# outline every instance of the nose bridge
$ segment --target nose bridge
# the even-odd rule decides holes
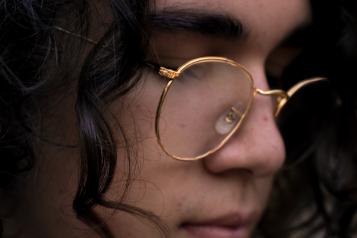
[[[272,112],[272,107],[270,97],[277,95],[283,95],[281,90],[266,90],[256,89],[256,95],[252,103],[251,108],[241,126],[224,146],[214,154],[204,160],[207,169],[215,173],[222,173],[228,170],[248,170],[257,175],[273,175],[281,166],[285,156],[285,152],[283,142],[275,123],[275,119]],[[266,89],[267,82],[265,75],[262,71],[251,72],[256,85]],[[263,95],[269,97],[261,97],[257,95]]]

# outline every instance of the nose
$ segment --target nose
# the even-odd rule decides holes
[[[260,95],[256,95],[248,115],[238,130],[222,148],[215,153],[203,160],[204,165],[207,170],[212,173],[223,173],[235,170],[248,171],[256,176],[266,176],[273,175],[277,172],[284,162],[285,154],[284,144],[275,122],[271,97]],[[260,78],[256,73],[255,79],[260,79],[255,81],[257,87],[262,88],[268,88],[264,74],[260,74]]]

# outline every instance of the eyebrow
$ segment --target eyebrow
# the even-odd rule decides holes
[[[242,22],[238,19],[230,16],[214,13],[199,11],[196,9],[164,9],[164,10],[156,12],[151,13],[149,18],[150,28],[168,32],[173,32],[182,30],[185,31],[202,34],[214,37],[218,37],[227,38],[231,40],[238,40],[244,37],[247,33],[246,29],[244,29]]]

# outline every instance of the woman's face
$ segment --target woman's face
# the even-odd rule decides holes
[[[274,176],[283,163],[285,154],[283,142],[275,123],[270,97],[257,96],[247,117],[238,132],[217,152],[199,161],[187,162],[173,160],[162,151],[157,142],[154,127],[155,113],[162,88],[153,72],[145,71],[142,80],[129,94],[113,103],[110,108],[123,128],[130,144],[130,151],[134,152],[131,159],[131,184],[123,199],[123,203],[151,212],[160,217],[167,227],[168,237],[243,238],[250,237],[266,206]],[[307,0],[227,0],[223,1],[207,0],[157,0],[155,15],[172,18],[185,16],[186,21],[195,21],[182,28],[168,24],[165,31],[162,27],[155,28],[151,39],[151,61],[156,61],[162,65],[176,67],[188,60],[202,56],[215,55],[228,57],[244,65],[253,76],[256,87],[267,90],[266,65],[276,47],[293,32],[309,22],[309,5]],[[93,231],[76,219],[71,206],[78,181],[77,177],[79,153],[76,149],[64,149],[42,143],[38,148],[38,163],[29,183],[24,206],[28,215],[22,218],[24,226],[36,237],[97,237]],[[108,225],[116,237],[160,237],[160,232],[151,222],[138,216],[97,206],[95,210]],[[110,200],[118,201],[122,196],[128,172],[128,164],[117,125],[113,122],[114,135],[118,143],[118,163],[113,181],[105,197]],[[67,106],[61,106],[48,124],[47,128],[55,128],[53,134],[60,134],[66,140],[75,140],[75,132],[74,114],[67,108],[73,106],[73,102],[69,98]],[[200,17],[214,15],[213,22],[229,17],[241,23],[243,34],[232,34],[224,23],[216,31],[197,30],[197,24],[203,29],[207,27]]]

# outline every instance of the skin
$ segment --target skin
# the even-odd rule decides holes
[[[257,96],[247,118],[237,134],[220,150],[212,155],[199,161],[185,162],[174,160],[164,154],[157,143],[154,131],[154,122],[156,106],[162,89],[155,80],[154,74],[146,73],[136,88],[123,98],[114,102],[110,107],[111,112],[118,117],[111,122],[119,145],[118,154],[119,159],[114,178],[106,197],[111,200],[121,199],[128,162],[124,159],[126,151],[122,148],[115,120],[123,126],[136,158],[131,185],[124,199],[124,203],[152,212],[160,217],[167,227],[168,237],[207,237],[207,230],[212,237],[222,238],[231,237],[245,238],[250,237],[266,205],[274,176],[281,167],[285,157],[284,144],[275,123],[270,97]],[[169,65],[179,65],[185,61],[196,57],[214,54],[231,58],[244,65],[253,76],[255,85],[259,88],[269,89],[265,73],[265,66],[276,47],[296,28],[307,23],[310,17],[308,0],[228,0],[224,1],[206,0],[159,0],[156,5],[158,11],[167,8],[179,7],[212,13],[222,13],[233,18],[239,18],[248,33],[243,39],[236,40],[211,37],[190,32],[177,32],[169,34],[158,31],[152,36],[151,43],[155,57],[160,57],[160,62]],[[36,142],[37,164],[21,186],[21,192],[17,193],[19,207],[14,217],[15,223],[10,220],[5,224],[9,234],[24,230],[18,237],[98,237],[95,233],[76,218],[71,206],[76,189],[79,152],[77,149],[65,149],[42,142]],[[69,94],[53,107],[51,116],[44,116],[44,130],[46,135],[57,140],[72,143],[77,141],[73,94]],[[160,235],[158,229],[147,220],[119,211],[115,211],[98,206],[95,209],[117,237],[156,237]],[[235,236],[219,235],[217,219],[235,220],[238,216],[247,220],[243,227]]]

